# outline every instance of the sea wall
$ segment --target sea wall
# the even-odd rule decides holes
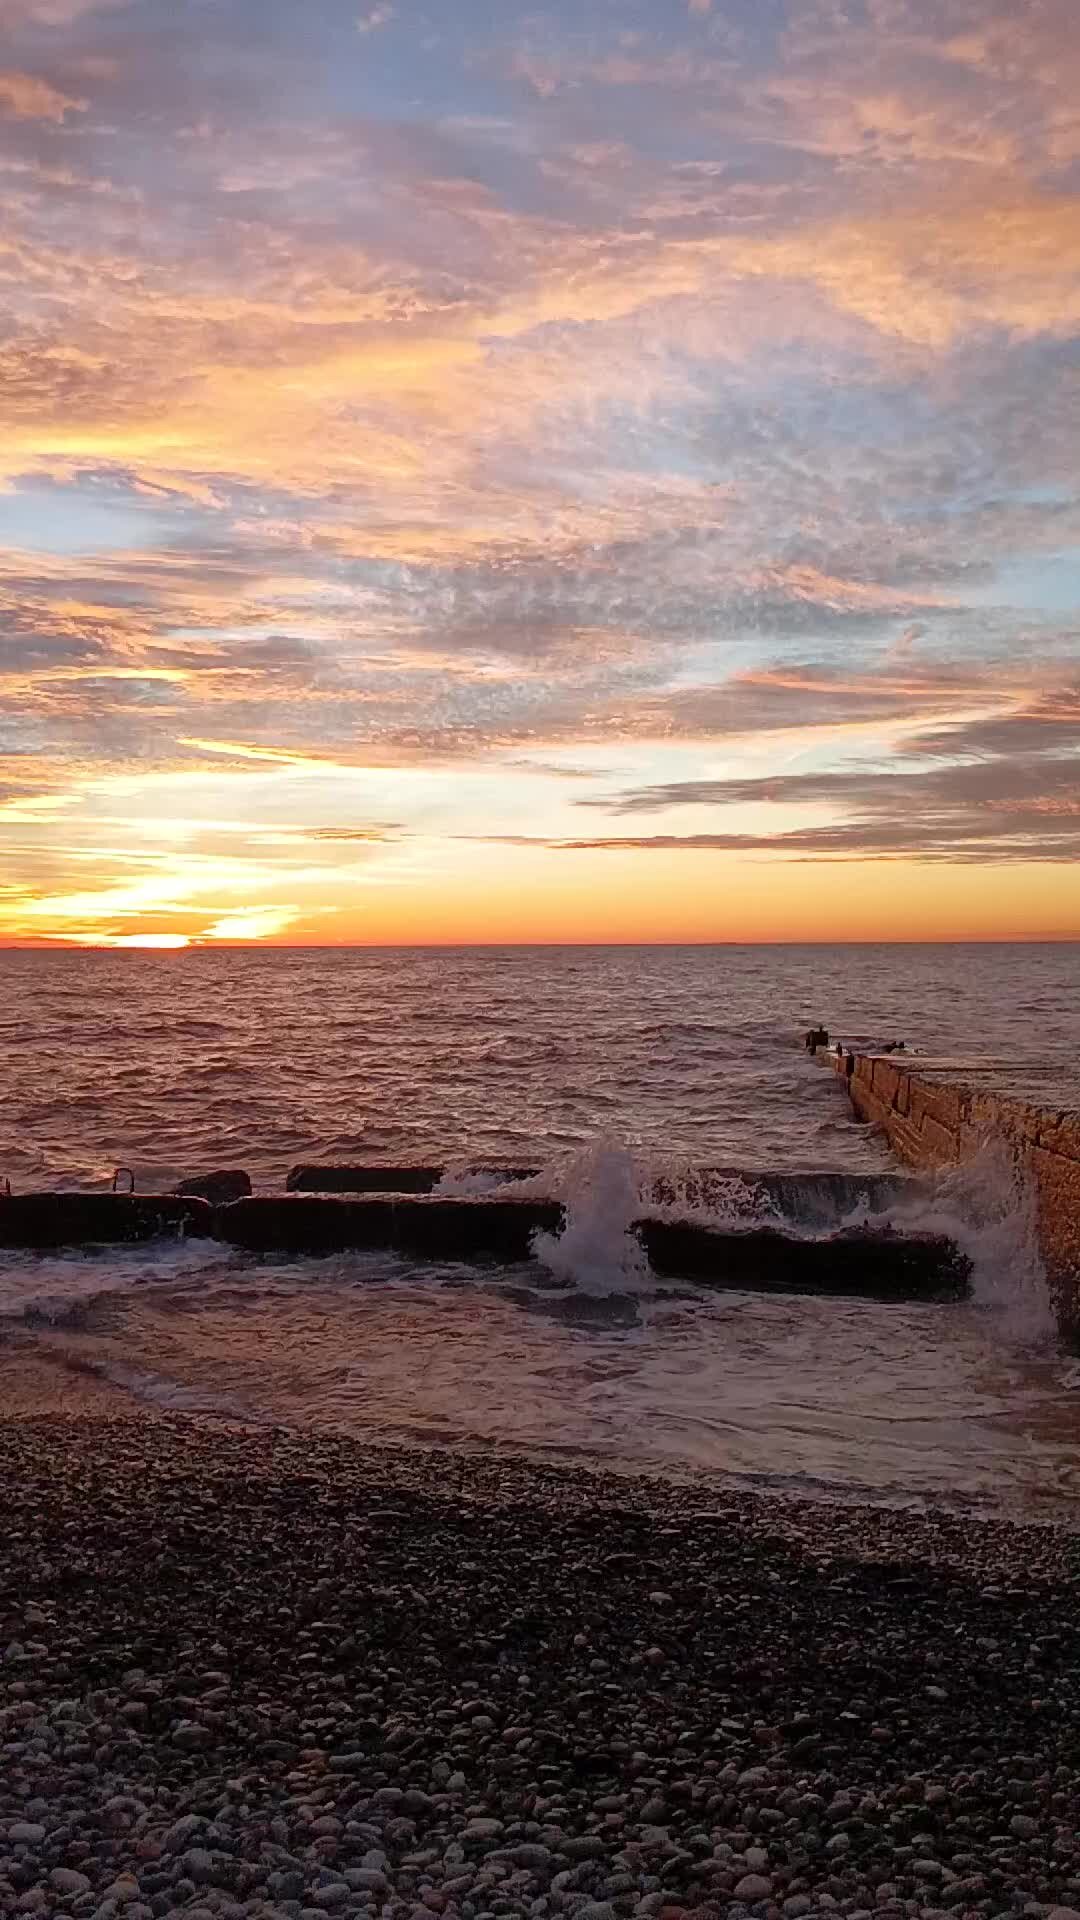
[[[1080,1335],[1080,1109],[1075,1082],[1063,1081],[1057,1071],[1014,1061],[945,1060],[841,1047],[814,1051],[845,1079],[856,1116],[881,1127],[898,1157],[910,1167],[927,1172],[971,1161],[991,1143],[1003,1144],[1034,1192],[1040,1250],[1062,1329],[1073,1336]]]

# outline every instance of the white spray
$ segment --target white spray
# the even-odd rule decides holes
[[[1055,1337],[1056,1321],[1038,1245],[1035,1195],[1017,1159],[1003,1140],[989,1142],[975,1158],[936,1176],[932,1183],[913,1183],[912,1197],[892,1204],[885,1215],[869,1215],[875,1224],[890,1224],[900,1231],[940,1233],[956,1241],[971,1261],[973,1304],[997,1315],[1005,1337],[1024,1346],[1040,1344]]]
[[[634,1153],[619,1143],[602,1138],[585,1149],[548,1183],[564,1205],[566,1222],[560,1233],[539,1232],[533,1240],[533,1255],[557,1277],[572,1282],[582,1291],[597,1295],[649,1291],[653,1279],[646,1255],[631,1227],[641,1211],[641,1181]]]

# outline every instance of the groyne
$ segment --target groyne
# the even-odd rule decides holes
[[[856,1117],[880,1127],[901,1162],[920,1172],[934,1172],[974,1161],[989,1148],[1003,1149],[1034,1198],[1038,1244],[1060,1326],[1072,1337],[1080,1336],[1080,1105],[1075,1078],[1064,1078],[1059,1070],[1017,1060],[926,1056],[897,1049],[877,1050],[825,1043],[821,1029],[807,1036],[807,1048],[844,1078]]]
[[[0,1197],[0,1246],[35,1251],[113,1245],[184,1234],[217,1240],[224,1248],[261,1255],[384,1252],[411,1260],[516,1265],[531,1259],[536,1235],[559,1236],[568,1225],[569,1209],[558,1199],[506,1193],[451,1197],[409,1186],[404,1177],[398,1190],[370,1191],[362,1181],[363,1169],[351,1169],[355,1183],[345,1190],[253,1194],[214,1204],[200,1193],[180,1195],[45,1193]],[[655,1274],[713,1289],[801,1293],[894,1300],[951,1300],[965,1294],[971,1265],[952,1239],[936,1233],[900,1233],[879,1225],[831,1227],[823,1234],[799,1229],[791,1221],[712,1223],[659,1212],[636,1218],[631,1227]],[[808,1176],[807,1205],[821,1207],[821,1175]],[[796,1194],[798,1176],[786,1176],[787,1185]],[[185,1187],[211,1185],[207,1175]],[[346,1169],[334,1169],[335,1182],[344,1179]]]
[[[205,1199],[167,1194],[36,1192],[18,1195],[0,1194],[0,1248],[46,1251],[62,1248],[143,1242],[169,1235],[213,1236],[215,1211]]]
[[[661,1210],[665,1218],[722,1214],[732,1208],[747,1214],[768,1213],[799,1228],[835,1229],[861,1215],[882,1214],[912,1191],[914,1183],[910,1175],[894,1173],[856,1173],[818,1168],[780,1171],[724,1165],[703,1165],[658,1172],[643,1181],[642,1211]],[[487,1163],[448,1165],[444,1163],[367,1162],[294,1165],[287,1175],[285,1192],[308,1195],[370,1196],[383,1195],[433,1195],[448,1199],[470,1194],[487,1198],[523,1198],[516,1184],[530,1182],[530,1197],[551,1198],[551,1172],[536,1168]],[[205,1192],[221,1176],[211,1175],[183,1183],[180,1192]],[[239,1197],[231,1192],[217,1198]]]

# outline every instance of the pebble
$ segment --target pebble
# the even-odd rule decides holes
[[[174,1728],[171,1736],[174,1745],[186,1751],[197,1750],[209,1744],[210,1738],[209,1730],[198,1723],[183,1721]]]
[[[88,1891],[92,1883],[88,1876],[75,1870],[58,1867],[53,1869],[49,1875],[50,1885],[61,1895],[74,1895]]]
[[[219,1432],[174,1417],[0,1430],[0,1478],[7,1502],[0,1574],[19,1594],[19,1632],[0,1703],[0,1913],[112,1920],[432,1920],[716,1920],[732,1907],[763,1910],[774,1920],[1080,1920],[1080,1783],[1067,1765],[1080,1715],[1074,1620],[1080,1551],[1075,1535],[907,1514],[803,1507],[492,1460],[395,1456],[326,1436]],[[63,1587],[46,1569],[83,1569]]]
[[[602,1859],[606,1856],[608,1849],[603,1839],[598,1835],[585,1835],[578,1837],[571,1837],[563,1841],[561,1849],[566,1858],[576,1862]]]
[[[772,1879],[760,1874],[749,1874],[742,1877],[736,1884],[734,1890],[735,1898],[753,1902],[767,1899],[772,1891]]]

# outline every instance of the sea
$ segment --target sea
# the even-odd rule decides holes
[[[985,944],[0,952],[0,1187],[107,1189],[120,1165],[148,1192],[216,1167],[246,1167],[258,1189],[278,1189],[296,1161],[425,1161],[445,1166],[447,1191],[469,1191],[477,1161],[538,1168],[569,1207],[569,1227],[515,1267],[422,1264],[383,1254],[269,1259],[179,1237],[121,1250],[0,1255],[0,1349],[107,1382],[157,1406],[295,1429],[333,1429],[382,1446],[462,1449],[814,1499],[947,1508],[975,1517],[1080,1522],[1080,1361],[1058,1340],[1034,1243],[1030,1200],[995,1156],[875,1208],[872,1177],[895,1167],[884,1139],[852,1118],[841,1081],[805,1054],[803,1032],[820,1023],[848,1042],[1040,1062],[1069,1077],[1080,1059],[1080,946]],[[951,1232],[973,1260],[973,1294],[964,1303],[905,1303],[712,1291],[655,1277],[626,1231],[640,1191],[660,1173],[687,1194],[700,1166],[741,1169],[750,1177],[713,1190],[710,1218],[744,1220],[754,1170],[812,1170],[868,1183],[850,1217]]]

